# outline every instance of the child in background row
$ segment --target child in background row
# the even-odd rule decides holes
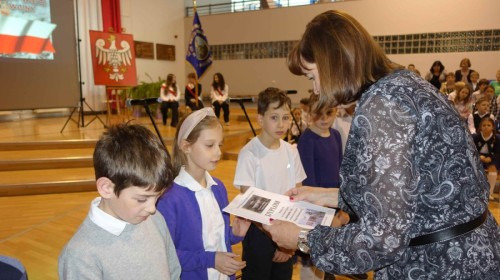
[[[220,111],[222,107],[224,121],[227,127],[229,124],[229,113],[230,115],[229,106],[229,102],[228,98],[229,98],[228,92],[229,92],[228,86],[225,82],[223,75],[220,73],[216,73],[213,77],[213,82],[211,88],[211,99],[215,114],[218,119],[220,116]]]
[[[268,88],[258,94],[258,122],[262,128],[261,133],[255,137],[240,150],[237,163],[234,184],[238,188],[243,192],[250,187],[257,187],[280,195],[297,186],[301,186],[301,183],[306,177],[297,148],[282,140],[290,124],[291,117],[290,113],[291,101],[284,91],[274,88]],[[280,249],[263,230],[260,224],[252,223],[243,242],[243,260],[247,262],[247,266],[242,271],[242,279],[275,280],[290,280],[292,276],[293,266],[291,258],[294,252]]]
[[[202,96],[202,86],[197,79],[195,73],[189,73],[187,77],[188,82],[185,88],[185,96],[184,94],[185,102],[186,106],[190,108],[191,111],[195,111],[200,109],[204,107],[203,104],[201,96]]]
[[[497,142],[497,135],[495,135],[495,125],[493,120],[489,118],[485,118],[481,120],[479,127],[479,133],[473,135],[474,142],[477,148],[480,155],[480,159],[487,174],[487,178],[490,186],[490,194],[489,199],[494,200],[493,193],[497,179],[497,166],[499,162],[498,158],[500,155],[500,148]]]
[[[483,98],[485,94],[484,93],[485,88],[489,83],[490,82],[486,79],[482,79],[478,81],[477,88],[479,88],[475,91],[474,91],[472,95],[473,103],[476,103],[479,99]]]
[[[177,175],[171,190],[163,195],[158,203],[158,210],[164,215],[173,239],[182,268],[181,279],[235,279],[234,274],[245,266],[245,262],[237,260],[238,256],[232,253],[231,245],[235,244],[241,241],[247,232],[250,222],[236,217],[231,228],[229,215],[221,210],[228,205],[227,191],[223,183],[209,174],[215,168],[222,155],[220,148],[223,141],[223,129],[211,108],[204,108],[188,115],[180,124],[174,142],[174,167]]]
[[[302,111],[301,116],[308,127],[310,119],[309,116],[310,109],[309,102],[309,98],[302,98],[300,101],[300,107]]]
[[[340,179],[340,167],[342,159],[342,142],[340,133],[331,127],[336,115],[336,109],[327,105],[318,113],[312,113],[310,124],[301,137],[298,144],[298,148],[301,160],[307,177],[302,183],[302,185],[329,188],[338,188]],[[314,267],[309,255],[299,252],[302,261],[302,265],[300,274],[302,279],[314,279],[323,280],[325,273]],[[309,105],[312,109],[316,105],[319,97],[314,93],[310,95]]]
[[[499,69],[496,73],[496,81],[493,81],[489,84],[494,88],[495,92],[495,95],[496,97],[500,96],[500,71]]]
[[[479,85],[478,84],[480,76],[478,72],[474,71],[472,73],[471,71],[470,79],[471,81],[469,85],[470,85],[472,92],[477,91],[479,89]]]
[[[460,84],[463,84],[462,86],[458,86],[459,82],[458,84],[457,82],[457,94],[452,96],[450,93],[449,98],[449,100],[452,101],[455,108],[460,115],[464,121],[467,121],[472,112],[473,105],[472,102],[471,93],[471,89],[469,85],[464,84],[461,81]]]
[[[455,75],[453,72],[449,72],[445,74],[446,81],[443,83],[440,89],[440,92],[446,95],[447,95],[455,90]]]
[[[170,74],[167,76],[166,83],[162,84],[160,91],[160,97],[162,101],[160,109],[162,113],[162,117],[163,125],[166,125],[167,121],[168,109],[170,109],[172,113],[172,118],[170,126],[172,127],[176,127],[178,122],[179,114],[178,112],[180,96],[181,95],[180,90],[176,82],[176,77],[174,74]]]
[[[307,127],[307,126],[306,122],[302,119],[302,110],[299,108],[294,108],[291,113],[292,113],[292,119],[290,127],[288,130],[286,141],[291,144],[295,144],[298,143],[299,138],[303,132],[304,132]]]
[[[97,142],[93,156],[97,190],[100,196],[92,201],[89,213],[77,231],[64,248],[59,258],[59,278],[64,280],[73,279],[108,279],[112,280],[131,279],[179,279],[181,270],[174,246],[164,219],[160,213],[156,213],[155,205],[159,196],[169,188],[173,178],[173,170],[170,159],[159,138],[146,128],[138,125],[111,126]]]
[[[484,118],[491,118],[494,122],[495,118],[490,112],[490,103],[488,99],[486,98],[481,98],[475,103],[476,111],[468,117],[468,126],[471,133],[471,134],[475,134],[479,129],[479,125]]]

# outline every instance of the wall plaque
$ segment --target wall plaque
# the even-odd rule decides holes
[[[135,41],[134,42],[136,58],[153,59],[154,59],[154,44],[149,42]]]
[[[162,60],[175,61],[175,46],[173,45],[156,44],[156,56],[158,60]]]

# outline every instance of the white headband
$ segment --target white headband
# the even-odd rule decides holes
[[[177,143],[180,148],[181,142],[182,140],[186,139],[195,127],[207,116],[214,116],[215,118],[215,113],[211,107],[206,107],[208,108],[203,108],[192,113],[184,120],[179,130],[177,142]]]

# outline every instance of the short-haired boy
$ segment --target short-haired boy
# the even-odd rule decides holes
[[[179,279],[181,268],[165,221],[161,214],[156,212],[156,202],[160,195],[170,187],[173,179],[173,170],[167,153],[159,139],[147,128],[137,125],[120,125],[110,127],[97,142],[93,156],[97,190],[101,196],[91,202],[89,214],[63,250],[59,258],[59,279]]]
[[[282,140],[290,126],[291,116],[290,112],[291,102],[285,92],[276,88],[268,88],[258,95],[258,122],[262,128],[261,133],[244,146],[238,155],[234,185],[244,191],[249,187],[255,187],[279,194],[283,194],[290,189],[300,185],[306,177],[297,148]],[[279,248],[262,230],[259,226],[252,224],[243,241],[243,259],[247,265],[242,271],[242,279],[257,279],[261,280],[270,279],[291,279],[293,270],[291,257],[293,253]]]

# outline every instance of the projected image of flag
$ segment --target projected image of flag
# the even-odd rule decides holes
[[[197,13],[196,11],[194,15],[193,26],[190,42],[188,47],[186,59],[194,68],[196,72],[199,78],[212,63],[211,53],[206,36],[205,36]]]
[[[36,1],[12,0],[10,1],[0,1],[0,57],[39,59],[53,59],[53,54],[55,51],[51,38],[52,33],[57,25],[50,22],[50,1]]]

